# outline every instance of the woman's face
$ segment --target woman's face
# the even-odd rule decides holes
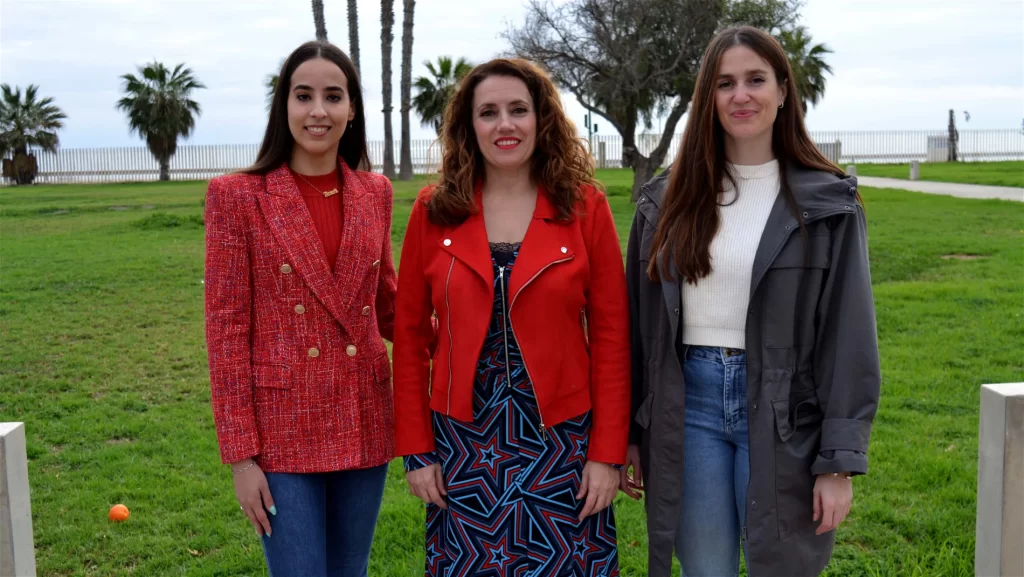
[[[786,94],[784,86],[780,85],[770,64],[748,47],[740,45],[727,49],[720,59],[715,88],[715,103],[717,117],[725,132],[727,140],[732,139],[735,144],[767,138],[770,143],[773,126],[780,106],[784,103]]]
[[[339,67],[329,60],[322,58],[315,58],[300,64],[292,75],[287,104],[289,128],[297,146],[293,154],[300,151],[314,158],[330,154],[337,155],[338,146],[348,123],[355,117],[355,108],[347,91],[348,79]]]
[[[533,100],[525,83],[518,78],[506,76],[491,76],[478,83],[473,94],[473,126],[480,151],[489,169],[514,170],[529,164],[535,148],[536,138],[536,115]]]

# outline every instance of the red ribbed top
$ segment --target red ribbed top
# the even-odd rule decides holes
[[[329,268],[333,273],[340,245],[343,219],[342,214],[343,207],[342,200],[341,185],[338,170],[334,169],[331,173],[317,176],[302,175],[292,170],[292,175],[307,207],[323,247],[325,257]],[[337,193],[326,197],[322,193],[336,188]]]

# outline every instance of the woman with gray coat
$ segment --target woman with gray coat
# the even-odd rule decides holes
[[[668,171],[643,186],[629,240],[627,266],[631,321],[633,427],[621,488],[636,499],[646,490],[650,577],[669,576],[674,548],[687,577],[737,575],[742,544],[750,576],[817,576],[830,561],[835,529],[848,515],[853,493],[851,477],[866,473],[868,440],[879,397],[880,373],[864,214],[855,181],[819,153],[804,127],[799,96],[788,61],[778,41],[754,27],[723,30],[708,46],[701,65],[679,154]]]

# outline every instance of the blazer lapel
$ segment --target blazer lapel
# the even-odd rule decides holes
[[[383,248],[383,235],[388,234],[387,222],[382,228],[374,208],[374,203],[365,197],[373,192],[361,176],[347,166],[341,159],[339,163],[342,177],[343,215],[342,236],[333,275],[334,287],[341,300],[341,311],[352,311],[354,306],[363,308],[354,302],[361,292],[356,289],[361,286],[374,260],[379,259]]]
[[[327,264],[320,240],[306,206],[286,164],[266,175],[265,193],[258,194],[257,198],[267,223],[277,241],[290,257],[292,267],[302,278],[318,299],[340,323],[345,323],[344,306]]]

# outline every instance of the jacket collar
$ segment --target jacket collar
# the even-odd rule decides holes
[[[836,214],[854,212],[856,204],[857,179],[848,175],[838,176],[827,172],[795,166],[786,166],[787,180],[802,218],[805,223]],[[780,249],[793,231],[799,229],[799,222],[788,205],[784,195],[779,194],[772,208],[758,246],[753,266],[750,290],[752,295]],[[637,208],[654,227],[658,225],[671,170],[667,169],[642,186]],[[681,281],[677,278],[672,287],[663,288],[666,304],[671,312],[678,305],[678,286]],[[658,262],[661,278],[667,278],[666,272],[674,268],[671,255],[666,253]]]
[[[813,219],[818,215],[848,208],[855,200],[857,188],[857,178],[849,175],[838,176],[822,171],[795,166],[787,166],[786,171],[788,183],[800,210],[808,213],[807,219]],[[641,197],[644,203],[653,203],[653,215],[657,215],[663,205],[671,169],[670,167],[641,186]],[[644,207],[645,213],[652,210],[652,206]]]
[[[517,260],[513,280],[519,280],[526,273],[522,272],[535,266],[541,268],[553,260],[570,257],[572,252],[570,247],[566,246],[567,253],[560,252],[565,242],[556,239],[555,229],[559,223],[567,222],[558,218],[557,210],[548,193],[543,187],[539,187],[533,216],[520,249],[520,256]],[[465,221],[455,227],[448,229],[439,241],[439,247],[465,263],[483,279],[492,285],[494,276],[485,222],[482,207],[482,182],[475,186],[474,195],[475,209]],[[540,258],[539,263],[534,263],[534,257]]]

